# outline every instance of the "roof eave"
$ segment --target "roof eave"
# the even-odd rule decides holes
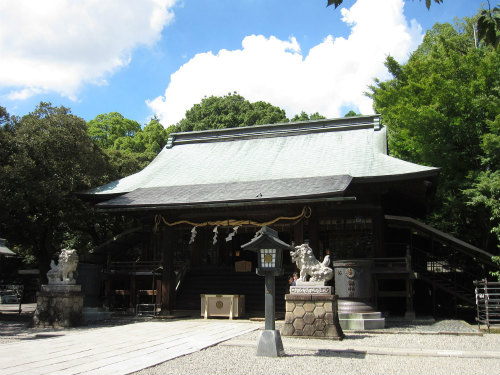
[[[440,173],[441,168],[434,168],[423,171],[416,172],[399,174],[385,175],[373,176],[353,177],[352,183],[362,183],[385,182],[400,181],[417,179],[430,178],[437,178]]]
[[[163,205],[139,205],[135,206],[125,205],[106,205],[102,203],[96,207],[102,212],[123,212],[146,211],[184,210],[190,209],[211,208],[226,208],[249,207],[257,207],[269,205],[294,204],[319,203],[326,202],[335,202],[339,203],[351,201],[356,201],[356,196],[337,197],[315,197],[301,198],[297,199],[293,197],[278,199],[261,200],[224,202],[207,202],[183,204]]]

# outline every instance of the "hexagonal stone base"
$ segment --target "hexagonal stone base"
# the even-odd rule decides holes
[[[285,294],[286,306],[285,322],[281,334],[284,336],[295,336],[322,337],[340,340],[343,339],[344,335],[339,323],[337,307],[337,296],[329,294]]]

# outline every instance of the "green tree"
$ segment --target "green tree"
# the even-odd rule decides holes
[[[500,271],[490,271],[490,275],[491,275],[497,278],[497,279],[500,283]],[[496,263],[499,268],[500,268],[500,256],[493,256],[492,259],[493,262]]]
[[[105,152],[118,173],[118,177],[122,177],[136,172],[142,169],[153,160],[167,142],[169,132],[162,126],[157,118],[153,117],[143,130],[140,125],[135,121],[126,118],[118,112],[111,112],[113,113],[101,114],[94,119],[88,122],[88,134]]]
[[[292,122],[305,121],[316,120],[325,119],[325,117],[316,112],[310,115],[307,114],[307,113],[303,111],[299,114],[301,115],[297,114],[291,119]]]
[[[169,134],[169,130],[164,128],[155,115],[150,121],[136,136],[138,142],[144,146],[144,151],[147,152],[157,154],[160,152],[167,142]]]
[[[373,98],[375,112],[381,113],[389,131],[389,147],[394,156],[421,164],[442,167],[433,219],[433,223],[442,229],[453,233],[482,247],[491,249],[491,224],[487,212],[479,206],[471,206],[464,191],[472,188],[474,179],[470,178],[485,167],[481,160],[486,155],[482,143],[488,128],[487,123],[494,120],[500,112],[499,78],[500,66],[499,56],[493,49],[486,46],[476,47],[474,36],[474,20],[467,19],[455,28],[449,24],[437,24],[427,32],[422,43],[405,64],[400,66],[392,57],[387,58],[386,65],[394,79],[384,82],[377,81],[370,88],[369,96]]]
[[[351,110],[345,114],[344,117],[348,117],[361,116],[361,114],[357,113],[353,110]]]
[[[123,151],[123,150],[108,149],[102,151],[107,155],[109,162],[110,162],[115,173],[115,179],[121,178],[138,172],[143,169],[155,158],[157,154],[148,152],[139,153]]]
[[[134,137],[141,129],[140,124],[135,121],[124,118],[119,112],[110,112],[112,113],[100,114],[95,119],[88,121],[88,133],[93,140],[103,149],[109,149],[134,148],[128,140]]]
[[[24,253],[35,257],[43,276],[48,269],[50,260],[54,253],[70,242],[72,246],[77,242],[75,233],[88,218],[89,211],[83,202],[76,197],[74,193],[106,182],[112,179],[106,156],[88,135],[85,121],[71,114],[70,109],[63,107],[54,107],[49,103],[41,103],[33,112],[23,117],[17,122],[1,125],[0,138],[9,143],[10,148],[1,154],[0,177],[0,231],[10,242],[23,249]]]
[[[500,41],[500,9],[497,7],[491,8],[489,1],[488,2],[488,9],[481,10],[478,18],[477,23],[478,39],[485,42],[486,44],[494,46],[496,48],[498,48]]]
[[[481,147],[483,151],[481,158],[482,170],[471,172],[470,179],[472,182],[472,187],[464,191],[469,200],[467,203],[472,206],[484,210],[489,218],[492,232],[497,237],[497,243],[500,247],[500,115],[498,115],[494,121],[487,121],[489,131],[482,136],[482,140]]]
[[[288,122],[286,115],[284,110],[262,101],[251,103],[240,95],[234,93],[221,97],[212,96],[202,99],[201,103],[195,105],[186,112],[185,118],[180,121],[177,126],[180,131],[194,131],[212,129],[217,129],[239,127],[260,124],[267,124],[283,122]]]
[[[7,163],[9,156],[13,151],[13,144],[12,140],[14,123],[18,120],[14,117],[9,116],[9,115],[5,108],[0,106],[0,165],[4,165]]]

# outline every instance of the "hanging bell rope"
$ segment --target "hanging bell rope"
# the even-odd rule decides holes
[[[308,206],[304,206],[301,213],[296,216],[291,217],[281,216],[269,221],[265,222],[258,222],[251,220],[239,220],[231,219],[212,221],[208,221],[199,223],[186,220],[182,220],[173,222],[169,222],[164,219],[162,215],[158,214],[155,217],[155,222],[153,230],[156,231],[162,222],[166,225],[171,227],[177,225],[186,224],[194,227],[217,226],[238,226],[249,225],[261,227],[271,225],[283,220],[290,221],[299,221],[304,218],[308,219],[312,213],[312,209]]]

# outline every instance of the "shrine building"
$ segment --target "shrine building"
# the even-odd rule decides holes
[[[465,284],[466,271],[475,273],[475,279],[481,279],[480,269],[467,259],[487,259],[490,254],[422,223],[438,182],[439,168],[415,164],[389,156],[387,145],[387,128],[381,124],[377,115],[171,134],[165,147],[151,163],[140,172],[83,193],[82,198],[94,203],[98,210],[133,220],[136,225],[96,248],[93,255],[101,283],[92,294],[111,308],[137,310],[154,304],[154,312],[181,309],[200,309],[200,294],[222,294],[245,295],[246,311],[263,309],[263,280],[255,274],[256,254],[241,249],[241,245],[251,240],[264,224],[278,231],[281,240],[291,245],[309,244],[319,260],[328,254],[333,261],[372,259],[374,266],[369,285],[365,285],[370,301],[379,310],[392,314],[433,313],[450,310],[470,300],[471,296],[456,285],[457,275]],[[288,254],[284,256],[285,275],[277,283],[277,310],[284,308],[283,295],[287,292],[288,276],[296,269]],[[452,274],[455,281],[453,288],[448,284]]]

